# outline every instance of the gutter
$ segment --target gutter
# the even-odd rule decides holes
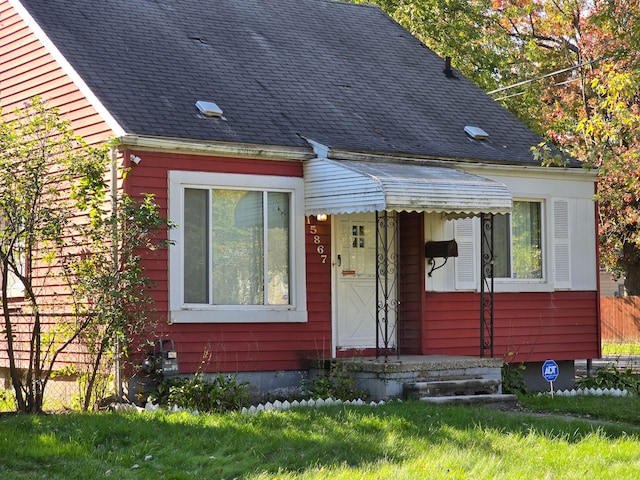
[[[466,158],[426,157],[395,155],[389,155],[374,153],[366,153],[332,149],[325,146],[326,150],[326,158],[336,160],[345,160],[388,163],[405,163],[419,165],[455,168],[466,171],[471,170],[490,170],[494,172],[499,171],[515,173],[520,173],[524,170],[545,175],[574,175],[584,177],[597,177],[598,170],[575,167],[549,167],[532,164],[508,164],[487,162]]]

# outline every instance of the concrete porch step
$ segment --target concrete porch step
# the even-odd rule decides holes
[[[427,382],[454,382],[453,394],[467,394],[479,392],[493,392],[486,383],[480,388],[473,383],[481,380],[490,381],[491,389],[501,382],[501,369],[504,362],[499,358],[486,358],[459,356],[433,355],[403,355],[396,357],[348,357],[333,359],[314,358],[309,360],[309,379],[321,375],[328,375],[332,365],[337,364],[346,369],[355,378],[357,387],[367,391],[372,400],[377,401],[407,396],[406,385]],[[471,381],[472,388],[466,391],[460,389],[459,380]],[[432,387],[441,395],[448,395],[443,389],[444,384],[436,384]],[[409,398],[419,398],[422,393],[415,393]],[[500,391],[499,386],[495,393]]]
[[[501,381],[497,379],[491,379],[473,378],[471,379],[443,380],[431,381],[419,381],[404,384],[404,397],[410,399],[420,399],[426,397],[461,396],[499,394]]]
[[[432,397],[423,397],[418,400],[435,405],[481,405],[492,406],[500,408],[511,408],[515,407],[517,400],[517,396],[510,394],[489,394],[485,395],[459,395]]]

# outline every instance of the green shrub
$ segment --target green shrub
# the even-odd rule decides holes
[[[6,412],[15,410],[15,404],[14,397],[10,391],[0,390],[0,412]]]
[[[249,396],[247,390],[248,382],[238,382],[234,376],[219,374],[209,381],[204,379],[202,374],[198,373],[191,378],[175,377],[163,380],[158,386],[155,391],[150,394],[149,400],[165,407],[171,407],[175,406],[205,412],[222,412],[240,409],[246,402]]]
[[[614,365],[609,365],[598,369],[594,375],[582,378],[576,381],[577,388],[612,389],[626,389],[628,392],[638,394],[640,393],[640,376],[634,373],[631,368],[624,369],[620,369]]]
[[[353,365],[345,362],[331,362],[328,370],[325,375],[321,375],[311,379],[302,380],[302,387],[305,394],[311,398],[320,398],[325,399],[330,397],[336,399],[345,400],[354,400],[367,397],[367,391],[356,387],[356,380],[353,374]]]
[[[525,365],[521,363],[518,364],[514,363],[505,363],[502,368],[502,392],[506,394],[526,394],[528,391],[524,378]]]

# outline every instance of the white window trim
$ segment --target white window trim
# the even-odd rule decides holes
[[[170,322],[181,323],[258,323],[307,322],[305,256],[304,203],[304,182],[302,178],[265,175],[255,175],[181,171],[169,171],[169,218],[178,226],[171,230],[169,236],[172,243],[169,249],[169,296]],[[183,229],[183,207],[184,189],[189,187],[225,188],[286,191],[292,194],[291,226],[292,246],[290,253],[291,279],[291,305],[206,305],[184,304],[183,299]]]
[[[18,278],[13,272],[9,272],[8,275],[7,298],[23,298],[25,290],[23,285]],[[20,268],[23,273],[25,269],[24,258],[22,258]]]
[[[11,269],[7,273],[7,277],[6,281],[7,285],[7,298],[12,299],[24,298],[25,294],[24,286],[16,274]],[[17,247],[13,254],[18,255],[18,265],[16,265],[20,274],[24,274],[26,270],[26,259],[24,253],[20,251],[24,246],[23,240],[18,240]],[[4,224],[4,220],[0,220],[0,222]],[[0,274],[0,280],[2,280],[2,276]]]
[[[541,244],[543,260],[543,275],[542,279],[506,278],[495,277],[493,283],[494,292],[499,293],[544,292],[553,292],[556,288],[552,274],[554,270],[552,245],[554,240],[549,236],[553,233],[553,226],[548,223],[554,219],[550,210],[552,203],[550,197],[535,197],[525,196],[519,197],[514,194],[514,201],[537,202],[541,204]],[[464,244],[473,243],[473,255],[472,272],[467,270],[466,275],[473,274],[473,280],[461,281],[458,270],[462,262],[456,258],[455,285],[455,291],[480,291],[481,283],[479,263],[480,259],[480,219],[476,217],[465,221],[472,221],[472,241],[468,233],[464,237]],[[459,251],[461,247],[459,243]]]

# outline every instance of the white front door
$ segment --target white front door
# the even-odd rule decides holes
[[[351,348],[374,348],[376,344],[376,224],[374,212],[336,216],[335,256],[334,260],[336,280],[336,345],[338,349]]]

